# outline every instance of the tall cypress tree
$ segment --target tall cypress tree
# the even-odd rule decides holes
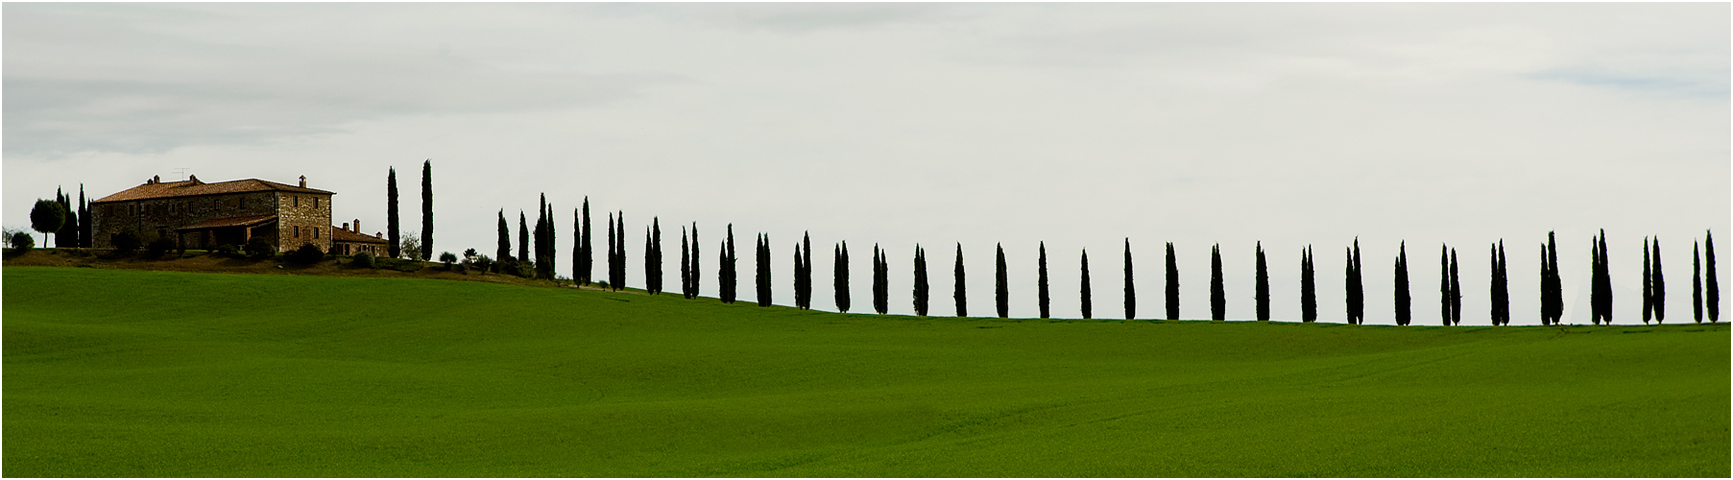
[[[967,311],[965,270],[963,260],[963,253],[960,243],[958,241],[954,269],[954,297],[956,316],[961,317],[967,317]]]
[[[557,277],[556,271],[557,259],[557,229],[554,222],[555,218],[553,205],[549,204],[546,208],[545,216],[547,220],[545,235],[547,244],[545,256],[546,256],[546,268],[545,277],[551,280]]]
[[[847,313],[851,305],[849,277],[849,264],[846,246],[846,240],[838,244],[835,250],[835,261],[833,266],[835,279],[833,287],[836,305],[840,312]]]
[[[1706,230],[1705,247],[1705,279],[1706,287],[1705,298],[1707,315],[1711,323],[1716,323],[1718,319],[1719,307],[1719,293],[1712,237],[1712,232]]]
[[[510,229],[509,224],[503,215],[503,208],[498,211],[498,233],[496,253],[496,258],[500,261],[507,261],[510,257]]]
[[[615,253],[617,261],[613,262],[614,270],[614,274],[618,279],[612,283],[616,284],[616,289],[625,289],[627,280],[627,270],[626,263],[627,259],[626,250],[624,239],[624,232],[623,211],[616,211],[615,220],[615,229],[617,237]]]
[[[1081,314],[1083,319],[1088,319],[1092,318],[1092,306],[1090,280],[1089,273],[1087,253],[1086,249],[1083,249],[1081,255],[1080,305]]]
[[[652,294],[660,294],[663,290],[663,258],[662,243],[660,238],[659,217],[653,217],[650,240],[650,248],[653,253],[650,257],[647,275],[651,277],[649,286],[653,290]]]
[[[530,261],[529,250],[530,241],[529,238],[529,229],[526,214],[520,209],[520,219],[518,241],[519,239],[517,261]]]
[[[653,295],[657,294],[659,285],[657,275],[659,267],[656,257],[656,247],[653,238],[653,234],[650,227],[646,227],[645,233],[644,254],[644,263],[646,286],[645,290],[648,295]]]
[[[80,247],[89,248],[93,246],[92,227],[92,220],[86,199],[83,184],[80,184],[79,201],[79,217]]]
[[[756,276],[757,304],[762,307],[771,305],[772,301],[771,295],[770,254],[768,235],[764,233],[760,233],[758,238],[756,260]]]
[[[691,222],[691,265],[688,265],[688,269],[691,269],[691,298],[697,298],[704,293],[704,289],[698,288],[698,279],[702,279],[702,273],[698,268],[698,260],[702,260],[703,256],[698,253],[698,226],[698,222]]]
[[[1613,316],[1613,295],[1610,276],[1610,269],[1608,259],[1608,248],[1605,238],[1604,228],[1600,233],[1598,245],[1600,276],[1600,286],[1599,305],[1602,319],[1605,324],[1611,324]]]
[[[1451,302],[1452,294],[1449,281],[1449,250],[1447,245],[1441,246],[1440,283],[1441,319],[1443,326],[1451,326]]]
[[[1256,245],[1255,292],[1257,321],[1268,321],[1270,317],[1269,297],[1270,293],[1266,259],[1264,252],[1261,247],[1261,240]]]
[[[1039,245],[1038,268],[1038,303],[1040,318],[1050,318],[1049,312],[1050,300],[1046,256],[1044,246],[1044,241]]]
[[[1489,246],[1489,263],[1490,267],[1489,290],[1489,315],[1491,323],[1495,326],[1501,325],[1499,314],[1499,304],[1501,300],[1499,284],[1499,265],[1496,244]]]
[[[1563,308],[1562,278],[1558,260],[1558,252],[1554,232],[1548,231],[1548,266],[1549,275],[1548,280],[1549,296],[1551,300],[1550,313],[1550,324],[1557,325],[1562,320]]]
[[[1453,247],[1450,251],[1450,277],[1449,281],[1451,290],[1451,325],[1459,325],[1461,320],[1461,300],[1462,298],[1458,265],[1456,252]]]
[[[1498,243],[1498,262],[1499,315],[1500,321],[1502,325],[1508,325],[1511,318],[1509,302],[1510,302],[1509,290],[1508,263],[1505,249],[1501,239]]]
[[[589,225],[589,196],[584,196],[584,229],[581,236],[577,242],[577,263],[577,269],[572,276],[587,286],[594,278],[594,265],[596,265],[596,246],[589,241],[589,237],[593,236],[593,231]],[[697,237],[693,237],[693,241],[697,241]]]
[[[546,251],[547,247],[546,240],[547,224],[545,194],[544,194],[538,207],[538,218],[534,225],[532,232],[533,247],[531,251],[531,256],[535,261],[535,278],[546,278],[545,271],[547,266]]]
[[[387,216],[389,241],[388,254],[393,258],[402,258],[400,232],[400,223],[398,205],[398,191],[394,168],[390,168],[388,172],[387,187]],[[499,260],[506,260],[503,256]]]
[[[1316,321],[1318,313],[1316,297],[1315,267],[1311,245],[1309,245],[1302,250],[1301,283],[1301,300],[1302,322],[1307,323],[1312,323]]]
[[[431,169],[430,158],[424,162],[422,181],[422,224],[421,241],[422,259],[434,259],[434,247],[433,234],[434,227],[433,206],[433,194],[431,180]]]
[[[1357,237],[1353,241],[1352,249],[1349,253],[1349,263],[1347,268],[1346,295],[1349,323],[1354,324],[1363,324],[1364,318],[1364,305],[1363,272]]]
[[[57,202],[61,208],[64,221],[56,232],[54,239],[57,248],[75,248],[79,245],[78,230],[78,218],[69,196],[57,191]]]
[[[1212,246],[1210,290],[1211,289],[1211,317],[1213,321],[1220,321],[1225,320],[1225,312],[1226,304],[1222,262],[1218,243]]]
[[[1411,302],[1408,273],[1405,251],[1405,240],[1399,248],[1399,255],[1395,263],[1395,312],[1397,324],[1404,327],[1410,323],[1411,315]]]
[[[1700,256],[1698,245],[1694,241],[1693,246],[1693,274],[1692,278],[1693,282],[1692,298],[1693,312],[1695,323],[1701,323],[1703,319]]]
[[[803,265],[804,260],[802,256],[801,243],[796,242],[793,253],[794,263],[794,276],[793,281],[795,293],[795,306],[800,309],[805,309],[801,282],[802,282]]]
[[[1602,313],[1600,309],[1601,303],[1600,295],[1601,293],[1601,270],[1599,249],[1599,245],[1595,242],[1593,237],[1591,237],[1591,281],[1590,292],[1591,320],[1592,324],[1597,325],[1601,324]]]
[[[617,280],[615,272],[616,268],[615,264],[619,261],[616,255],[618,241],[612,212],[610,212],[606,222],[608,227],[607,234],[607,251],[606,256],[607,264],[607,279],[610,290],[618,290]],[[520,256],[522,251],[520,244]]]
[[[1644,261],[1642,276],[1642,319],[1645,324],[1649,323],[1653,316],[1653,280],[1652,268],[1653,264],[1651,260],[1648,239],[1646,236],[1643,241],[1643,263]]]
[[[682,225],[682,245],[680,271],[681,271],[681,290],[683,298],[688,299],[693,298],[692,285],[691,259],[688,233],[686,227]]]
[[[1124,241],[1124,248],[1123,271],[1124,275],[1123,298],[1125,318],[1131,320],[1136,318],[1136,291],[1135,287],[1133,262],[1128,237]]]
[[[885,252],[876,243],[873,248],[874,254],[873,283],[872,287],[874,310],[881,315],[888,313],[888,263]]]
[[[809,232],[803,232],[802,249],[802,270],[801,274],[802,278],[802,308],[811,309],[813,284],[812,282],[813,274],[813,270],[812,250]]]
[[[1664,321],[1665,294],[1666,296],[1664,278],[1662,269],[1661,252],[1659,245],[1658,237],[1655,237],[1651,243],[1651,247],[1653,251],[1653,272],[1652,285],[1654,301],[1653,299],[1653,306],[1656,323],[1659,324]]]
[[[1177,320],[1180,315],[1180,280],[1175,249],[1172,242],[1167,242],[1165,264],[1166,269],[1165,296],[1165,302],[1166,318]]]
[[[719,255],[719,299],[725,303],[734,303],[736,287],[735,276],[734,237],[732,233],[732,224],[728,224],[725,239],[722,243]]]
[[[929,289],[926,264],[923,249],[917,243],[914,261],[914,286],[912,294],[914,302],[914,308],[917,316],[927,316],[928,309]]]
[[[996,311],[999,318],[1008,318],[1008,292],[1007,267],[1002,244],[996,244],[996,269],[995,273],[996,287],[995,291]]]
[[[572,279],[575,285],[580,285],[587,284],[587,281],[583,266],[584,249],[583,242],[584,235],[582,218],[580,209],[574,207],[573,226],[572,270],[573,272]]]

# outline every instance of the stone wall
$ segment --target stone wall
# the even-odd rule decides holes
[[[316,244],[321,250],[329,253],[331,249],[332,227],[331,195],[276,191],[271,193],[276,196],[278,221],[277,232],[279,238],[278,247],[280,251],[288,252],[296,250],[305,244]]]
[[[220,218],[277,214],[276,195],[280,192],[249,192],[233,194],[153,199],[92,204],[92,240],[94,248],[112,248],[112,236],[124,232],[133,232],[147,243],[161,233],[176,238],[175,230],[188,225]]]

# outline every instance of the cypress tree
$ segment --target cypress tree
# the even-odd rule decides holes
[[[1508,325],[1511,318],[1509,305],[1510,299],[1509,295],[1508,262],[1504,246],[1501,239],[1498,243],[1498,270],[1499,306],[1499,316],[1501,324]]]
[[[1132,256],[1128,237],[1124,241],[1124,257],[1123,261],[1124,283],[1123,289],[1124,293],[1123,298],[1125,318],[1131,320],[1136,318],[1136,292],[1134,280],[1134,272]]]
[[[840,312],[847,313],[851,305],[849,278],[849,264],[846,246],[846,240],[838,244],[835,249],[834,276],[834,293],[836,305]]]
[[[527,222],[527,218],[522,210],[520,210],[520,221],[518,229],[518,252],[516,258],[519,261],[528,261],[529,231]]]
[[[1038,267],[1038,303],[1040,318],[1046,319],[1050,317],[1049,305],[1050,301],[1048,277],[1047,272],[1047,264],[1044,246],[1044,241],[1039,246]]]
[[[572,279],[575,285],[579,285],[588,284],[583,267],[584,248],[583,244],[584,232],[582,231],[583,225],[580,209],[574,207],[573,228],[574,228],[572,256],[572,268],[573,274]]]
[[[1547,260],[1549,265],[1548,270],[1549,274],[1548,281],[1549,296],[1551,303],[1549,311],[1551,324],[1556,325],[1562,321],[1563,307],[1562,279],[1558,259],[1558,250],[1554,232],[1548,231],[1548,253]]]
[[[809,233],[803,231],[802,250],[802,270],[801,274],[802,278],[802,308],[807,309],[811,309],[813,284],[812,282],[813,270],[812,251]]]
[[[1166,318],[1177,320],[1180,315],[1180,277],[1175,249],[1173,242],[1166,242],[1166,250],[1165,265],[1166,269],[1165,276],[1165,302]]]
[[[57,233],[56,240],[57,246],[68,248],[78,248],[81,244],[79,224],[80,220],[77,205],[73,204],[70,195],[61,195],[60,200],[64,213],[65,220]]]
[[[427,259],[435,258],[433,254],[434,250],[433,232],[434,228],[433,205],[433,194],[431,180],[431,169],[430,158],[424,162],[422,181],[422,224],[421,241],[422,258]]]
[[[719,299],[725,303],[734,303],[736,286],[735,275],[734,237],[732,233],[732,224],[728,224],[724,240],[719,250]]]
[[[549,204],[546,208],[546,215],[547,223],[545,233],[547,246],[545,255],[546,257],[546,268],[545,277],[551,280],[557,277],[557,231],[554,221],[555,218],[553,205]]]
[[[1456,252],[1453,247],[1450,251],[1450,275],[1451,301],[1451,325],[1459,325],[1461,318],[1461,300],[1462,298],[1458,265]]]
[[[1591,322],[1596,325],[1601,325],[1606,313],[1602,310],[1603,301],[1602,297],[1603,289],[1603,266],[1601,262],[1600,246],[1594,237],[1591,237],[1591,289],[1590,293],[1591,313]]]
[[[1716,270],[1712,236],[1712,232],[1706,230],[1706,236],[1704,244],[1705,250],[1705,280],[1706,286],[1705,298],[1707,315],[1711,323],[1716,323],[1718,319],[1719,307],[1718,309],[1719,297],[1718,280]]]
[[[1613,296],[1610,275],[1610,269],[1608,259],[1608,249],[1605,239],[1604,228],[1600,233],[1600,238],[1598,244],[1600,275],[1600,285],[1601,291],[1599,304],[1603,323],[1611,325],[1613,316]]]
[[[533,228],[531,237],[534,243],[531,252],[531,256],[535,261],[535,278],[545,278],[545,270],[547,265],[546,252],[546,230],[547,226],[546,215],[545,194],[538,209],[538,219]]]
[[[691,259],[688,234],[686,227],[682,225],[682,245],[680,270],[681,274],[681,290],[683,298],[688,299],[693,298],[692,285]]]
[[[510,229],[509,224],[503,215],[503,208],[498,211],[498,233],[496,253],[496,258],[500,261],[507,261],[510,257]]]
[[[1353,240],[1351,274],[1349,280],[1352,293],[1350,297],[1350,314],[1354,324],[1364,324],[1364,307],[1363,268],[1357,237]]]
[[[703,256],[698,253],[698,228],[698,222],[691,222],[691,262],[687,269],[691,269],[691,298],[698,298],[703,289],[698,289],[698,279],[703,279],[698,270],[698,260],[702,260]]]
[[[1489,291],[1489,315],[1492,325],[1496,326],[1501,325],[1499,314],[1500,293],[1499,282],[1499,265],[1496,244],[1489,246],[1489,262],[1490,268]]]
[[[1551,325],[1551,310],[1553,303],[1551,297],[1552,292],[1551,287],[1551,279],[1552,273],[1550,269],[1550,263],[1548,260],[1548,247],[1546,243],[1542,243],[1540,247],[1540,264],[1541,268],[1540,281],[1540,309],[1541,321],[1543,325]]]
[[[607,222],[607,251],[606,255],[607,263],[607,279],[611,290],[618,290],[617,280],[615,272],[615,265],[618,261],[616,256],[617,246],[617,237],[612,212],[609,212]],[[520,252],[522,252],[521,244],[520,246]]]
[[[1642,276],[1642,320],[1647,325],[1653,316],[1653,284],[1652,265],[1648,241],[1648,236],[1643,239],[1643,263],[1644,261]]]
[[[961,317],[967,317],[967,312],[965,270],[963,260],[963,252],[959,241],[957,244],[955,265],[954,266],[954,297],[956,316]]]
[[[914,308],[917,316],[927,316],[928,308],[929,293],[926,264],[923,250],[917,243],[914,261],[914,286],[913,290]]]
[[[1410,323],[1411,315],[1411,301],[1404,241],[1399,248],[1399,255],[1396,260],[1395,265],[1395,312],[1397,324],[1404,327]]]
[[[645,235],[644,254],[645,279],[646,281],[645,290],[647,294],[653,295],[657,294],[659,285],[658,284],[657,271],[659,266],[656,257],[656,248],[653,238],[653,234],[650,227],[646,227]]]
[[[400,232],[400,223],[398,205],[398,191],[394,168],[390,168],[388,172],[387,199],[387,215],[389,242],[388,253],[392,258],[402,258]],[[502,255],[500,261],[506,260]]]
[[[760,233],[758,237],[756,256],[756,281],[757,303],[762,307],[771,305],[772,301],[771,294],[770,253],[768,234]]]
[[[1652,284],[1654,300],[1653,301],[1653,306],[1656,323],[1659,324],[1663,322],[1664,318],[1664,303],[1666,294],[1665,290],[1664,277],[1662,269],[1661,252],[1659,245],[1658,237],[1655,237],[1651,243],[1651,247],[1653,251],[1653,274]]]
[[[1006,263],[1003,251],[1002,244],[996,244],[996,287],[995,291],[996,309],[999,318],[1008,318],[1008,285],[1006,268]]]
[[[582,216],[582,230],[579,245],[580,252],[575,260],[579,262],[578,271],[574,273],[584,285],[589,285],[593,279],[593,247],[592,238],[593,232],[588,199],[586,195],[581,208]],[[695,249],[697,244],[693,243]]]
[[[615,220],[615,229],[617,237],[615,254],[617,261],[612,263],[617,277],[617,281],[611,282],[616,285],[616,289],[625,289],[627,280],[627,269],[626,264],[627,258],[624,238],[623,211],[616,211]]]
[[[1441,312],[1441,321],[1444,326],[1451,326],[1451,301],[1452,293],[1450,289],[1449,276],[1449,266],[1448,245],[1441,246],[1440,290]]]
[[[802,243],[796,242],[793,253],[794,261],[794,277],[793,282],[795,298],[795,306],[800,309],[806,309],[803,303],[802,280],[803,262],[804,260],[801,254]]]
[[[1269,292],[1269,281],[1265,254],[1261,247],[1261,240],[1256,245],[1255,292],[1257,321],[1268,321],[1270,317]]]
[[[1301,299],[1302,321],[1306,323],[1312,323],[1316,321],[1318,313],[1316,297],[1315,266],[1311,246],[1308,246],[1302,250],[1301,283]]]
[[[885,252],[876,243],[873,248],[874,252],[873,267],[873,282],[872,286],[874,310],[881,315],[888,313],[888,262]]]
[[[659,217],[653,217],[650,240],[650,247],[654,255],[646,255],[653,258],[649,261],[650,265],[647,274],[650,278],[650,286],[653,290],[652,294],[660,294],[663,290],[663,256],[662,243],[660,238]]]
[[[92,227],[92,220],[86,199],[83,184],[80,184],[79,201],[79,233],[81,241],[78,246],[89,248],[93,246]]]
[[[1693,274],[1692,278],[1693,282],[1692,300],[1694,319],[1695,323],[1701,323],[1703,318],[1700,258],[1698,245],[1694,242],[1693,245]]]
[[[1224,279],[1219,247],[1219,243],[1212,246],[1211,269],[1212,267],[1210,284],[1211,294],[1211,317],[1213,321],[1220,321],[1225,320],[1225,311],[1226,305]]]
[[[1081,253],[1080,307],[1082,319],[1088,319],[1092,318],[1092,305],[1090,281],[1087,254],[1086,248]]]

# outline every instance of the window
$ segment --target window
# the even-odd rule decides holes
[[[294,237],[299,239],[300,235],[299,226],[294,226],[296,227],[293,227]]]
[[[292,196],[292,198],[293,206],[298,207],[299,205],[299,197],[297,196]]]
[[[320,198],[318,197],[313,197],[313,208],[317,209],[318,208],[320,203]]]
[[[243,209],[245,209],[246,205],[245,198],[247,197],[240,197],[238,200],[238,208]]]
[[[320,228],[318,227],[313,227],[313,231],[312,234],[314,239],[318,239],[319,237],[320,232]]]

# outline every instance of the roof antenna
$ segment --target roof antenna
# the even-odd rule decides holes
[[[187,173],[190,168],[184,167],[178,167],[174,169],[176,175],[180,175],[183,177],[182,181],[187,180]]]

